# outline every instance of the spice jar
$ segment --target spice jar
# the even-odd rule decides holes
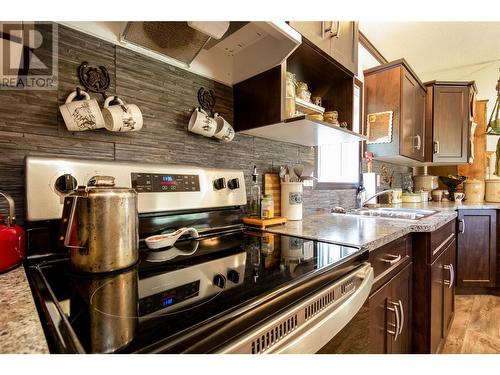
[[[261,218],[264,219],[270,219],[274,217],[274,203],[273,198],[271,194],[267,194],[262,198],[261,205]]]
[[[296,89],[297,85],[296,81],[295,74],[286,71],[286,88],[285,92],[286,102],[286,118],[290,118],[295,116],[296,109],[295,107]]]

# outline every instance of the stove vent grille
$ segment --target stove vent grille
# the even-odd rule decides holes
[[[304,309],[305,319],[306,321],[314,316],[323,310],[335,301],[335,295],[334,291],[331,291],[315,301],[309,305]]]
[[[275,344],[284,337],[298,327],[298,318],[297,314],[296,314],[281,322],[253,341],[251,345],[252,354],[260,354],[266,351],[270,347]]]

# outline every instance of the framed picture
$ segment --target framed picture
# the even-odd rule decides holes
[[[385,111],[387,112],[371,113],[367,115],[367,134],[368,138],[367,144],[390,143],[392,140],[392,129],[393,111]]]

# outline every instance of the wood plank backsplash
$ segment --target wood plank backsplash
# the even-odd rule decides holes
[[[304,161],[314,162],[314,150],[310,148],[238,134],[232,143],[223,143],[187,132],[187,124],[192,110],[197,104],[197,90],[201,87],[214,90],[217,98],[216,110],[232,124],[233,118],[233,99],[231,87],[219,83],[63,26],[59,25],[59,74],[57,91],[12,91],[0,90],[0,189],[13,195],[17,205],[18,218],[24,217],[24,156],[34,155],[145,162],[193,164],[212,167],[235,168],[244,170],[248,187],[253,164],[257,165],[260,173],[274,169],[281,164],[294,164]],[[144,122],[142,130],[138,132],[117,134],[103,130],[80,132],[68,132],[58,109],[79,83],[76,72],[81,61],[87,61],[93,66],[103,65],[110,71],[111,85],[107,95],[118,95],[127,102],[137,104],[143,112]],[[339,205],[346,207],[353,207],[356,193],[352,190],[329,191],[306,188],[304,195],[304,209],[306,213]],[[92,95],[103,105],[102,95]]]

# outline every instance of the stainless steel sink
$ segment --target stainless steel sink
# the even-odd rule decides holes
[[[376,217],[389,218],[411,220],[419,220],[433,215],[439,211],[427,209],[399,208],[389,208],[383,207],[381,208],[376,208],[372,209],[368,208],[363,208],[352,211],[349,213],[352,214],[362,216]]]

